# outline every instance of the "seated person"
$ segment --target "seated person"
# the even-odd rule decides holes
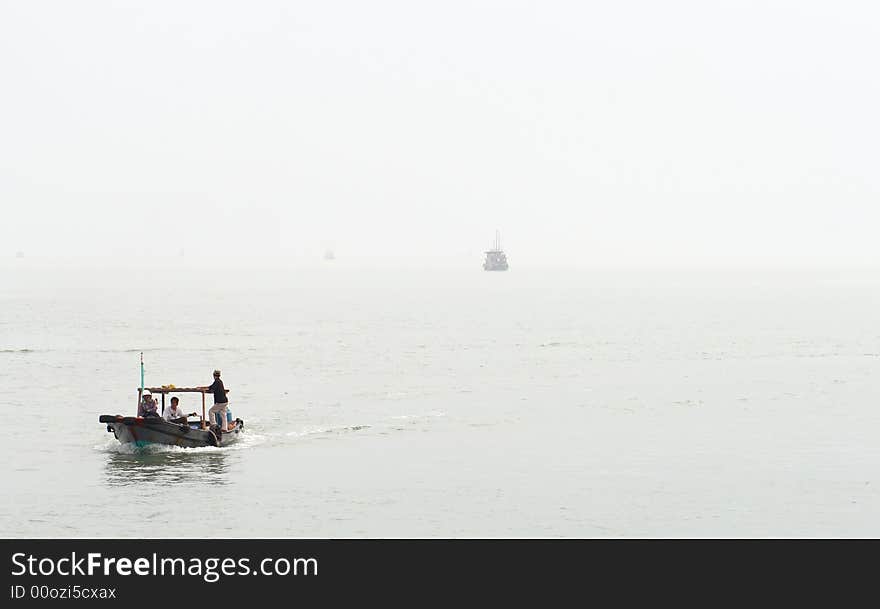
[[[196,413],[185,414],[179,407],[179,398],[175,396],[171,398],[171,406],[164,411],[163,418],[167,421],[173,423],[187,423],[187,416],[195,416]]]
[[[159,415],[156,401],[153,399],[151,394],[147,391],[145,391],[141,402],[138,408],[138,417],[159,417]]]

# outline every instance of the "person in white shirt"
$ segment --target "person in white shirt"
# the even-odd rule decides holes
[[[194,416],[196,413],[185,414],[179,407],[179,398],[175,396],[171,398],[171,406],[165,410],[163,417],[166,421],[174,423],[187,423],[187,416]]]

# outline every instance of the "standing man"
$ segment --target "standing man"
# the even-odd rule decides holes
[[[214,380],[210,386],[199,388],[205,391],[212,391],[214,398],[214,406],[209,409],[209,420],[210,424],[214,424],[214,413],[220,413],[221,419],[221,428],[224,432],[228,430],[228,426],[226,416],[228,405],[228,401],[226,395],[226,390],[220,377],[221,373],[220,370],[214,370],[213,374]]]

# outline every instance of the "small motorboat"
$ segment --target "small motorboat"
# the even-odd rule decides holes
[[[132,443],[138,446],[153,444],[163,444],[191,448],[211,446],[226,446],[233,443],[239,439],[244,429],[244,422],[240,419],[231,420],[231,413],[227,410],[227,423],[228,431],[223,431],[218,421],[213,421],[209,424],[205,415],[205,391],[201,388],[177,388],[172,385],[156,388],[138,389],[138,404],[140,404],[144,393],[160,394],[162,410],[164,412],[166,394],[177,393],[197,392],[202,394],[202,415],[199,421],[175,422],[166,421],[160,416],[145,416],[100,415],[99,422],[107,424],[107,431],[113,434],[122,443]]]

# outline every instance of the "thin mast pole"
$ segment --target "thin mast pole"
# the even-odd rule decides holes
[[[143,398],[144,388],[144,372],[143,351],[140,354],[140,365],[141,379],[139,395],[138,400],[138,406],[140,410],[140,405]]]

